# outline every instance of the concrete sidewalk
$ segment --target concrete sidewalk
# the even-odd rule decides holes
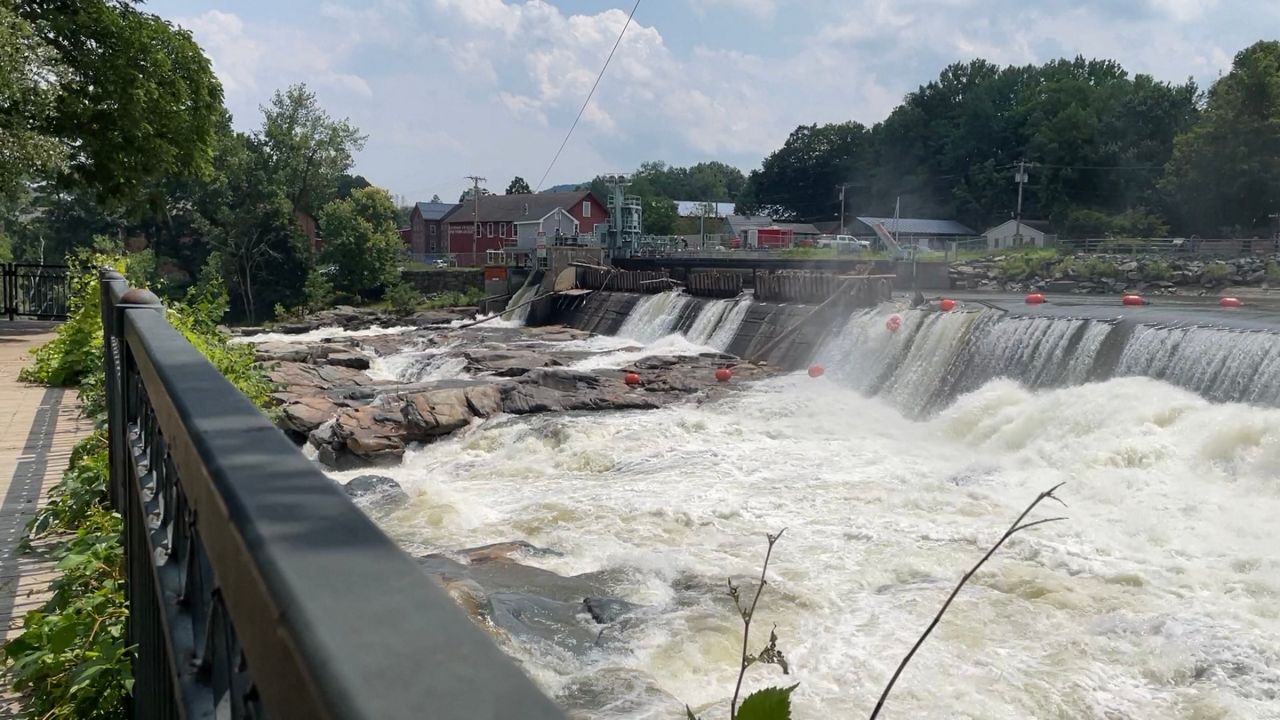
[[[51,564],[36,556],[19,552],[17,546],[25,534],[26,525],[46,500],[47,491],[58,481],[68,464],[71,450],[80,439],[92,431],[92,423],[79,416],[79,404],[75,391],[29,385],[18,381],[19,370],[31,361],[30,349],[51,340],[58,325],[54,323],[0,320],[0,640],[6,641],[20,630],[23,614],[41,605],[48,598],[47,584],[55,575]],[[17,716],[17,699],[9,689],[7,679],[0,697],[0,720]]]

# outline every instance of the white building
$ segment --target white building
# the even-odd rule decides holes
[[[983,237],[987,238],[987,248],[992,250],[1026,246],[1045,247],[1047,240],[1050,244],[1057,239],[1055,235],[1048,234],[1049,225],[1046,221],[1028,220],[1022,220],[1020,224],[1015,220],[1011,219],[984,232]]]

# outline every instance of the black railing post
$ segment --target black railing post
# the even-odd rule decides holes
[[[5,310],[8,316],[8,321],[16,320],[16,266],[10,262],[3,265],[3,299]]]
[[[122,493],[125,457],[122,453],[121,439],[118,435],[123,427],[123,406],[121,357],[122,353],[122,334],[116,321],[115,302],[127,289],[127,283],[121,273],[111,268],[102,268],[99,273],[100,297],[100,310],[104,341],[103,345],[105,378],[104,389],[107,417],[109,464],[109,491],[112,507],[119,512],[123,511],[124,497]]]

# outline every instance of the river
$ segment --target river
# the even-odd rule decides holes
[[[758,665],[747,672],[747,689],[797,682],[793,718],[866,717],[889,675],[961,576],[1037,494],[1057,484],[1068,508],[1046,504],[1034,517],[1069,516],[1016,536],[975,576],[900,680],[882,718],[1032,718],[1280,718],[1280,559],[1274,527],[1280,515],[1280,410],[1239,403],[1212,403],[1189,391],[1142,375],[1088,383],[1068,358],[1098,349],[1087,327],[1019,328],[1021,342],[1045,342],[1044,359],[981,373],[944,400],[937,390],[939,367],[965,372],[940,355],[967,319],[938,316],[904,356],[883,344],[906,341],[871,335],[882,317],[855,318],[818,353],[829,372],[816,380],[800,372],[769,379],[721,399],[651,411],[492,418],[438,443],[408,451],[401,466],[385,471],[409,492],[411,504],[379,521],[406,548],[419,553],[519,539],[563,554],[520,560],[566,575],[610,569],[618,596],[644,607],[636,617],[611,628],[623,641],[581,655],[549,643],[503,642],[542,688],[583,717],[683,718],[682,702],[707,718],[728,717],[742,627],[724,590],[726,576],[750,584],[764,557],[765,533],[787,530],[775,549],[751,644],[757,651],[774,625],[793,674]],[[651,348],[726,347],[716,327],[742,310],[725,300],[686,338],[669,336],[679,301],[659,298],[636,310],[623,328]],[[457,373],[421,354],[383,362],[390,377],[420,362],[432,373]],[[602,337],[593,348],[616,353],[618,366],[644,353],[619,351],[626,343]]]

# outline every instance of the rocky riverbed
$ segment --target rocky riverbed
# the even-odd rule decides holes
[[[276,423],[340,478],[355,469],[362,473],[345,481],[346,492],[377,521],[405,512],[413,499],[381,469],[397,465],[407,451],[517,416],[653,410],[678,403],[703,403],[723,398],[753,380],[776,374],[775,369],[688,344],[651,355],[633,341],[598,336],[564,327],[524,328],[498,319],[469,328],[466,311],[430,313],[403,318],[345,308],[241,337],[254,345],[258,361],[276,385]],[[501,641],[578,657],[625,642],[627,628],[644,621],[646,609],[616,596],[620,581],[607,571],[563,576],[521,561],[558,556],[556,551],[515,539],[493,545],[466,548],[406,546],[477,623]],[[677,712],[682,706],[641,674],[631,674],[599,686],[582,682],[560,690],[561,702],[592,717],[602,704],[617,705],[612,688],[622,683],[632,701]],[[715,380],[719,368],[731,368],[733,379],[726,383]],[[639,383],[627,385],[628,373],[638,375]]]
[[[1084,254],[1060,257],[1043,257],[998,254],[978,260],[953,263],[948,272],[953,289],[985,289],[1018,292],[1029,291],[1082,294],[1117,294],[1127,292],[1154,294],[1214,295],[1229,287],[1280,287],[1280,255],[1246,257],[1224,260],[1147,255],[1140,256]]]

